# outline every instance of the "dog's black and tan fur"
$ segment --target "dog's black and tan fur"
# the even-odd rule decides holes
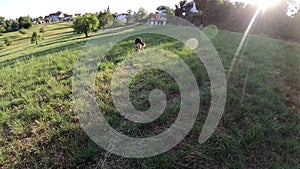
[[[143,42],[142,38],[139,37],[135,39],[135,52],[140,52],[143,47],[146,47],[146,43],[144,42]]]

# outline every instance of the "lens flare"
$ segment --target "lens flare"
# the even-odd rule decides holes
[[[269,8],[279,3],[281,0],[248,0],[248,3],[252,4],[257,5],[260,10],[265,11]]]

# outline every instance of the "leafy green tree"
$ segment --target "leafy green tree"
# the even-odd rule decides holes
[[[132,22],[132,17],[133,19],[132,15],[133,11],[130,9],[127,10],[127,15],[128,13],[126,20],[127,18],[127,23],[125,24],[128,24]]]
[[[6,29],[5,17],[0,16],[0,33],[2,33],[6,32],[6,30],[5,27]]]
[[[0,25],[4,23],[5,21],[5,17],[1,16],[0,17]]]
[[[44,27],[41,27],[39,30],[40,33],[44,34],[46,31]]]
[[[11,20],[12,23],[11,26],[12,31],[15,31],[19,29],[19,22],[16,20]]]
[[[12,43],[12,39],[8,37],[4,39],[4,43],[6,46],[10,46]]]
[[[10,20],[5,20],[5,26],[6,32],[15,31],[19,30],[19,24],[17,20],[8,19]]]
[[[143,8],[141,8],[143,7],[139,8],[138,12],[134,13],[134,17],[136,21],[142,21],[148,16],[148,12]]]
[[[41,18],[36,18],[36,23],[39,24],[41,23]]]
[[[120,27],[126,24],[125,23],[123,20],[115,19],[113,23],[113,27]]]
[[[48,23],[50,23],[50,19],[49,16],[45,16],[44,19],[45,17],[45,22]]]
[[[87,38],[90,32],[94,32],[98,30],[99,24],[99,22],[96,15],[84,15],[79,17],[78,17],[74,20],[73,24],[73,28],[76,33],[79,34],[84,33]]]
[[[12,27],[13,24],[13,20],[9,19],[11,20],[5,20],[5,26],[6,32],[9,32],[14,30]],[[14,29],[17,30],[19,29],[19,25],[17,25],[17,28]]]
[[[5,17],[1,16],[0,17],[0,26],[3,26],[4,28],[5,22]]]
[[[101,12],[100,10],[100,13],[98,15],[99,25],[99,29],[103,28],[104,30],[105,25],[106,25],[111,21],[114,19],[113,15],[111,14],[109,10],[107,11]]]
[[[2,33],[6,32],[6,29],[4,27],[0,26],[0,33]]]
[[[31,39],[31,43],[36,43],[37,46],[38,44],[38,40],[40,36],[39,36],[37,32],[33,32]]]
[[[20,17],[18,20],[20,29],[21,28],[30,29],[28,28],[32,27],[33,23],[31,18],[28,16],[24,17]]]

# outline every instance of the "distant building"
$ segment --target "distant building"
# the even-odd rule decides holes
[[[123,21],[125,23],[127,23],[127,18],[128,14],[126,13],[120,13],[122,14],[117,14],[116,17],[117,19]]]
[[[154,15],[153,13],[153,18],[155,19],[159,19],[160,17],[159,13],[157,11]]]
[[[59,21],[59,20],[64,18],[64,14],[63,16],[62,12],[58,12],[50,14],[49,13],[49,18],[51,22]]]
[[[148,24],[153,25],[164,25],[162,26],[166,25],[167,21],[166,13],[167,9],[163,6],[161,6],[157,8],[155,14],[154,13],[148,21]]]
[[[41,24],[45,23],[45,21],[43,17],[41,16],[37,18],[32,18],[33,23],[36,24]],[[39,23],[38,21],[39,18]]]
[[[63,21],[68,21],[72,19],[73,17],[73,15],[64,14]]]

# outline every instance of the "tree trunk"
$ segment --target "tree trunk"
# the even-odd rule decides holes
[[[84,32],[86,37],[88,37],[88,32]]]
[[[38,45],[38,41],[36,37],[36,45]]]

